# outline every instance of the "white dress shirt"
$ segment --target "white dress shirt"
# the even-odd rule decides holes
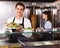
[[[24,28],[26,28],[30,27],[31,29],[31,24],[29,19],[25,18],[24,19]],[[22,17],[19,21],[16,17],[14,23],[22,24],[22,22],[23,18]],[[13,22],[14,17],[13,17],[9,19],[8,18],[7,23]]]

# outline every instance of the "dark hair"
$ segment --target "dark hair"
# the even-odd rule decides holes
[[[47,20],[49,20],[52,24],[52,18],[51,11],[45,11],[41,14],[43,14],[47,15]]]
[[[23,6],[23,9],[25,9],[25,5],[23,3],[17,2],[19,3],[16,3],[15,9],[18,5]]]

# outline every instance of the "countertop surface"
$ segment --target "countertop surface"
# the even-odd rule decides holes
[[[21,45],[22,43],[28,46],[38,46],[49,45],[53,45],[60,44],[60,40],[56,40],[48,41],[37,41],[25,42],[20,41],[20,43],[10,43],[6,42],[9,40],[7,39],[0,39],[0,46],[7,45],[16,44]]]

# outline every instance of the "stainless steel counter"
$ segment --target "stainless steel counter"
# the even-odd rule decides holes
[[[59,45],[60,47],[60,40],[54,40],[54,39],[50,41],[36,41],[24,42],[16,43],[12,43],[6,42],[10,39],[5,38],[7,39],[3,38],[5,39],[0,39],[0,48],[9,48],[16,47],[29,48],[29,47],[34,48],[32,47],[36,48],[34,47],[39,48],[58,48]],[[42,35],[40,34],[44,33],[42,34],[47,33],[47,32],[34,32],[38,35]],[[60,34],[60,30],[59,32],[49,32],[48,33],[52,34],[50,33],[55,34]],[[28,32],[31,33],[33,32]],[[11,32],[10,34],[12,34]],[[14,32],[13,34],[15,34]],[[25,34],[27,34],[26,32]],[[17,34],[18,34],[18,33],[17,32]]]
[[[48,48],[48,46],[49,46],[53,47],[58,48],[54,46],[58,46],[59,45],[60,47],[60,40],[47,41],[42,41],[30,42],[21,42],[25,44],[24,46],[20,43],[10,43],[6,42],[6,39],[1,39],[0,42],[0,48],[9,48],[16,47],[20,47],[24,48],[25,46],[25,48],[32,47],[37,47],[35,48],[39,47],[43,48],[41,47],[46,46]]]

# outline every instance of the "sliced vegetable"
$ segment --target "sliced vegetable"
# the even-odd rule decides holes
[[[32,30],[32,28],[30,27],[24,29],[28,30]]]
[[[20,25],[16,23],[12,22],[6,25],[10,28],[16,28],[20,27]]]

